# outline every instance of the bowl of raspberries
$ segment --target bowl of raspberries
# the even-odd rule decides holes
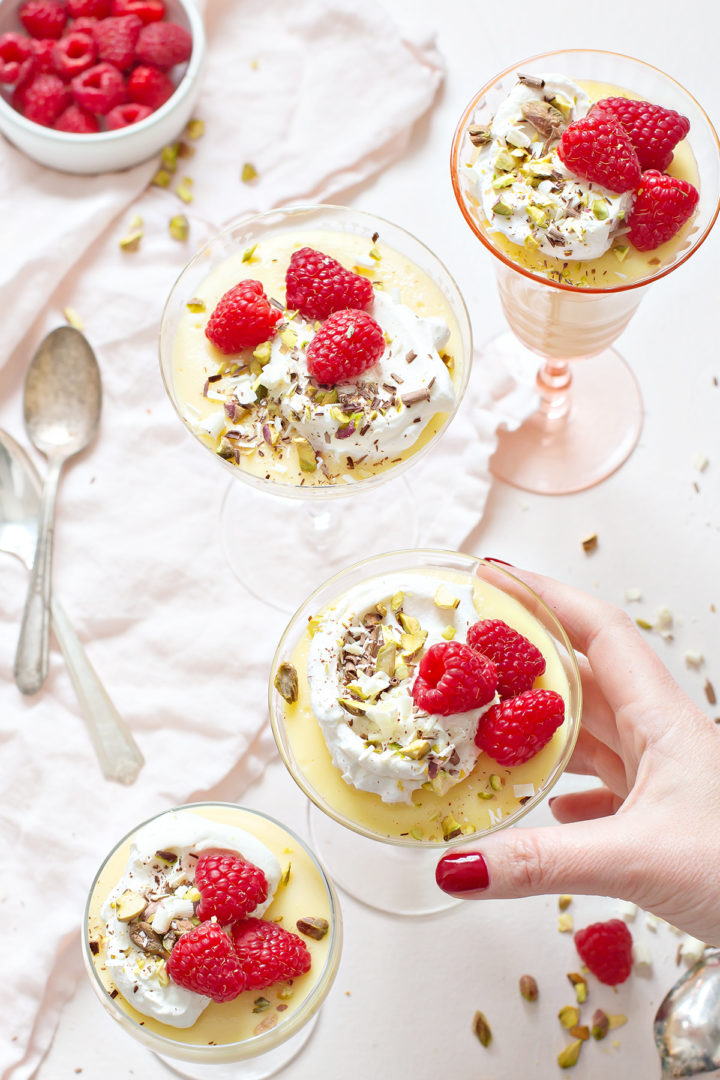
[[[180,133],[190,118],[196,100],[205,48],[203,24],[194,0],[21,0],[2,4],[0,11],[0,131],[26,155],[47,166],[71,173],[99,173],[127,168],[153,156]]]

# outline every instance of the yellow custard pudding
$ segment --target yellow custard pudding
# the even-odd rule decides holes
[[[264,814],[230,804],[206,803],[169,810],[146,822],[120,841],[104,862],[92,886],[87,904],[84,955],[92,986],[110,1015],[131,1035],[161,1057],[195,1063],[197,1069],[186,1075],[205,1075],[200,1068],[256,1059],[261,1063],[252,1076],[269,1075],[287,1055],[296,1053],[311,1031],[311,1022],[335,978],[341,943],[341,919],[334,891],[312,853],[292,831]]]
[[[422,846],[464,842],[469,837],[509,825],[531,809],[547,794],[569,760],[579,724],[580,690],[573,651],[560,625],[534,594],[512,576],[483,561],[450,552],[412,551],[393,553],[361,562],[324,585],[298,612],[283,637],[274,661],[270,701],[274,732],[287,767],[314,803],[334,820],[368,837],[398,844]]]
[[[467,382],[471,350],[468,318],[455,284],[435,256],[402,229],[366,214],[331,206],[273,212],[240,221],[228,228],[197,255],[176,284],[163,320],[161,355],[167,390],[184,424],[214,455],[252,484],[286,489],[356,486],[404,466],[438,436],[456,410]]]

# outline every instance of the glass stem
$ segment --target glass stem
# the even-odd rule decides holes
[[[548,421],[564,419],[568,415],[571,405],[571,390],[572,376],[569,362],[558,360],[547,359],[538,372],[536,379],[537,386],[540,394],[540,411]]]

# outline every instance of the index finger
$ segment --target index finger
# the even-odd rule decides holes
[[[502,568],[490,559],[496,569],[530,587],[553,613],[564,628],[575,650],[587,656],[597,683],[613,711],[638,703],[644,706],[662,701],[664,708],[658,712],[672,720],[668,704],[668,694],[680,696],[682,692],[651,646],[645,641],[630,617],[622,609],[554,579],[515,567]]]

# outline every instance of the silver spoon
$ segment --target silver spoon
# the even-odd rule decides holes
[[[654,1035],[662,1066],[661,1080],[697,1076],[720,1078],[720,950],[709,950],[701,960],[674,985],[659,1007],[654,1022]]]
[[[15,662],[15,679],[22,692],[28,694],[36,693],[45,681],[48,668],[52,555],[56,495],[61,471],[65,461],[85,448],[95,436],[99,423],[102,397],[100,373],[93,351],[84,336],[73,327],[63,326],[48,334],[37,350],[26,375],[24,398],[24,418],[29,437],[37,449],[48,457],[49,467],[43,491],[38,528],[38,540]]]
[[[144,762],[142,754],[99,679],[59,602],[53,597],[51,603],[53,627],[89,727],[92,741],[105,778],[129,784],[135,780]],[[42,484],[34,465],[23,449],[5,432],[0,429],[0,551],[15,555],[31,570],[36,547],[38,518]]]

